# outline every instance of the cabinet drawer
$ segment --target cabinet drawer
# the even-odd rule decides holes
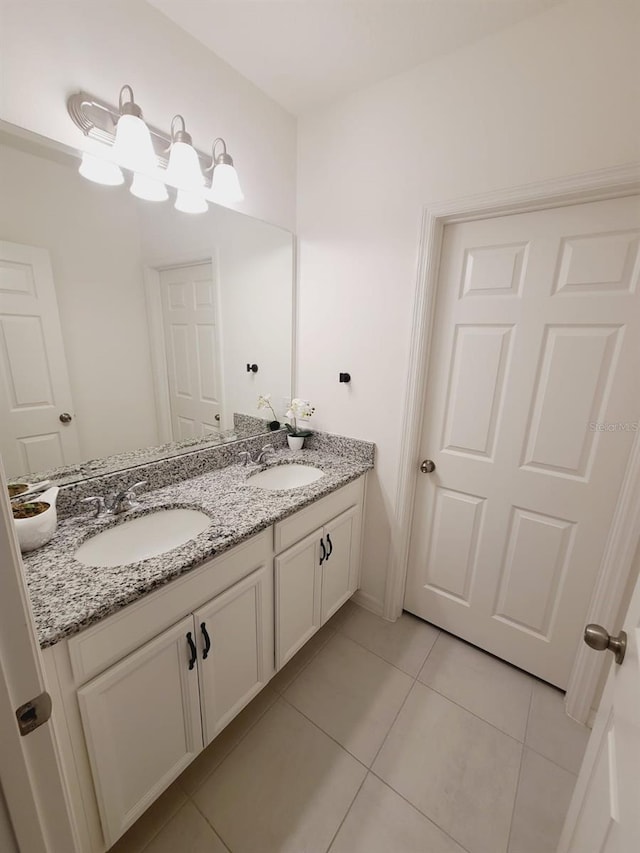
[[[81,685],[154,637],[187,614],[272,559],[271,529],[267,529],[251,539],[162,587],[70,639],[68,647],[75,684]]]
[[[364,481],[364,476],[329,495],[328,495],[280,522],[276,523],[274,527],[274,544],[275,552],[279,553],[293,544],[324,525],[328,521],[346,510],[362,501]]]

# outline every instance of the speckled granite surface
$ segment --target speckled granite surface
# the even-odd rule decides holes
[[[220,554],[289,515],[360,476],[373,466],[374,445],[343,439],[339,450],[324,450],[319,436],[315,448],[293,451],[280,447],[264,466],[234,464],[159,488],[144,495],[142,507],[120,516],[92,519],[86,514],[62,521],[54,538],[48,545],[24,557],[25,571],[41,647],[45,648],[80,631],[212,557]],[[211,526],[193,540],[162,555],[124,567],[112,568],[89,568],[72,557],[78,545],[93,534],[138,515],[173,507],[199,508],[211,517]],[[325,475],[310,485],[284,491],[260,490],[247,484],[249,475],[267,466],[298,462],[320,467]]]

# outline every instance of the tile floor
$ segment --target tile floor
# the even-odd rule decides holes
[[[403,853],[554,853],[589,732],[564,715],[561,692],[408,614],[390,624],[349,602],[291,661],[111,850],[121,853]]]

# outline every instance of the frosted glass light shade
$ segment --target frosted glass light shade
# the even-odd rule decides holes
[[[124,177],[120,168],[117,164],[87,151],[85,151],[82,156],[79,172],[83,177],[93,182],[107,186],[117,186],[123,184]]]
[[[203,194],[179,189],[177,193],[174,208],[182,212],[189,213],[203,213],[208,210],[208,206]]]
[[[135,172],[133,180],[130,189],[131,193],[138,198],[149,201],[165,201],[168,197],[168,193],[166,187],[162,181],[157,178],[153,178],[145,174]]]
[[[169,161],[166,173],[166,182],[180,190],[197,191],[204,185],[205,181],[202,173],[198,156],[194,148],[188,143],[177,141],[172,144],[169,157]]]
[[[244,200],[244,196],[240,184],[236,170],[232,165],[222,163],[215,166],[213,173],[211,187],[207,196],[208,200],[224,204],[240,202]]]
[[[149,130],[143,120],[135,115],[126,114],[120,116],[116,128],[116,137],[112,151],[113,158],[119,165],[132,171],[150,174],[157,168],[157,158],[154,151]]]

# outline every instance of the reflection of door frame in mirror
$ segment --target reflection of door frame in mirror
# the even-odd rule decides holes
[[[148,321],[151,359],[159,441],[162,444],[180,440],[173,434],[169,388],[169,380],[164,328],[163,323],[164,319],[161,296],[161,272],[210,263],[214,272],[214,308],[216,320],[216,355],[219,366],[220,398],[223,412],[222,416],[221,431],[233,425],[229,419],[233,416],[227,411],[224,375],[222,329],[220,321],[221,313],[217,254],[204,258],[183,260],[177,259],[169,263],[145,265],[143,272]]]

